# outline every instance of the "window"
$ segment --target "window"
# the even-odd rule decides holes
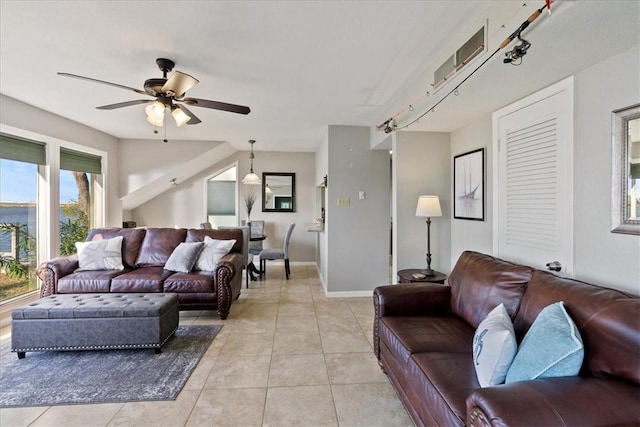
[[[94,191],[96,176],[101,174],[101,157],[64,148],[60,148],[60,172],[59,187],[60,213],[59,220],[60,254],[67,255],[75,253],[75,242],[86,240],[89,229],[95,227],[96,223]]]
[[[62,146],[57,142],[44,143],[6,134],[0,133],[0,303],[17,296],[36,290],[38,286],[35,270],[40,261],[59,255],[75,253],[75,242],[85,239],[89,228],[102,226],[104,222],[104,177],[102,173],[103,155],[74,150]],[[58,191],[53,191],[51,183],[59,182]]]
[[[38,260],[37,251],[38,225],[37,221],[39,166],[45,163],[45,148],[43,144],[31,141],[23,140],[0,134],[0,298],[0,302],[36,290],[37,282],[35,275]]]

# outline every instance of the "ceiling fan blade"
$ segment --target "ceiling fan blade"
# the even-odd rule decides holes
[[[231,112],[242,114],[250,114],[250,108],[246,106],[225,103],[221,102],[202,99],[194,98],[185,98],[181,101],[191,106],[195,106],[200,107],[214,109]]]
[[[135,92],[144,95],[149,95],[143,90],[142,90],[122,85],[92,78],[73,74],[68,73],[58,72],[57,74],[62,76],[75,78],[94,82],[108,85]]]
[[[134,105],[145,104],[149,103],[154,102],[153,98],[148,100],[136,100],[123,102],[96,107],[96,109],[105,110],[111,110],[115,109]]]
[[[177,71],[175,71],[169,78],[162,87],[162,91],[166,93],[166,92],[171,91],[175,94],[175,98],[179,98],[183,96],[185,92],[200,82],[193,77],[187,74]]]
[[[175,106],[181,110],[188,116],[190,117],[190,120],[185,124],[189,125],[192,125],[200,123],[202,121],[183,105],[174,103]]]

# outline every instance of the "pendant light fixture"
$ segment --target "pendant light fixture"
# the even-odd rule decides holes
[[[257,141],[253,140],[248,140],[251,146],[250,157],[250,172],[243,178],[241,182],[246,185],[261,185],[261,180],[258,175],[254,173],[253,168],[253,162],[254,158],[253,145]]]

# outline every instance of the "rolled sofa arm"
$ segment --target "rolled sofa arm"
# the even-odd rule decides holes
[[[221,319],[226,319],[229,313],[232,301],[239,297],[242,283],[241,276],[243,261],[243,255],[240,253],[231,253],[224,256],[219,262],[215,272],[215,278],[217,298],[218,313]]]
[[[39,265],[37,272],[37,276],[41,279],[42,283],[40,291],[40,297],[51,295],[57,293],[57,285],[59,279],[74,272],[79,266],[77,253],[72,255],[59,257],[54,258]]]
[[[640,410],[638,406],[638,385],[623,382],[616,379],[609,379],[589,377],[557,377],[518,382],[479,389],[471,393],[466,399],[467,425],[471,427],[504,426],[573,426],[640,425]]]
[[[374,352],[378,360],[380,356],[379,337],[379,323],[384,316],[447,316],[450,312],[450,305],[451,291],[449,286],[429,282],[423,283],[404,284],[381,286],[374,289],[373,297],[374,301],[374,317],[373,336]]]

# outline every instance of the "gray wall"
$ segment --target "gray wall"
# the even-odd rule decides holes
[[[394,256],[398,270],[409,268],[426,268],[427,237],[426,218],[414,216],[419,195],[437,195],[441,201],[442,217],[432,218],[431,237],[432,268],[443,273],[449,273],[450,263],[450,245],[451,237],[450,226],[452,217],[450,180],[451,176],[449,138],[449,133],[423,132],[397,132],[393,148],[394,170],[394,192],[395,196],[394,223],[395,236],[397,244],[394,248]],[[395,283],[396,277],[391,280]]]
[[[328,279],[325,284],[328,292],[361,292],[366,296],[377,286],[388,283],[389,272],[390,220],[390,164],[388,151],[372,151],[369,146],[370,132],[368,127],[348,126],[329,126],[328,142],[327,234],[328,240],[327,257]],[[344,207],[337,206],[337,198],[350,198],[350,206]],[[365,191],[366,198],[362,201],[358,197],[359,191]]]
[[[451,217],[451,255],[450,259],[453,265],[464,250],[472,250],[484,253],[491,254],[493,250],[493,209],[493,178],[492,173],[493,169],[492,160],[493,156],[492,143],[492,119],[490,113],[470,125],[451,133],[451,151],[449,161],[452,172],[453,168],[453,156],[483,147],[486,149],[485,156],[486,173],[485,178],[486,199],[485,221],[477,221],[453,219],[453,199],[449,206]],[[449,194],[453,194],[453,176],[451,172]]]
[[[315,210],[314,153],[255,152],[254,171],[260,175],[264,172],[296,172],[296,212],[286,213],[261,212],[261,196],[253,207],[251,218],[255,220],[265,220],[265,233],[269,236],[263,243],[264,247],[281,248],[288,224],[295,221],[296,225],[290,244],[290,257],[293,262],[314,262],[316,249],[315,234],[307,231],[307,225],[313,221]],[[132,219],[140,225],[151,227],[198,227],[201,222],[205,221],[205,180],[215,172],[238,161],[239,180],[249,172],[249,152],[238,152],[214,165],[137,208],[131,212]],[[239,195],[238,213],[240,219],[247,219],[246,210]],[[182,150],[188,150],[189,146],[185,145]],[[198,155],[196,150],[192,155]],[[144,174],[144,169],[138,172]]]
[[[640,236],[611,233],[611,111],[640,102],[640,46],[576,73],[575,106],[576,126],[574,152],[574,200],[575,278],[640,294]],[[462,250],[469,249],[492,253],[492,214],[489,208],[487,221],[482,223],[454,220],[451,229],[451,259],[454,264]],[[474,123],[451,134],[451,157],[467,150],[484,146],[491,147],[491,117],[487,115]],[[490,149],[487,158],[487,204],[491,206],[493,193],[491,154]]]

